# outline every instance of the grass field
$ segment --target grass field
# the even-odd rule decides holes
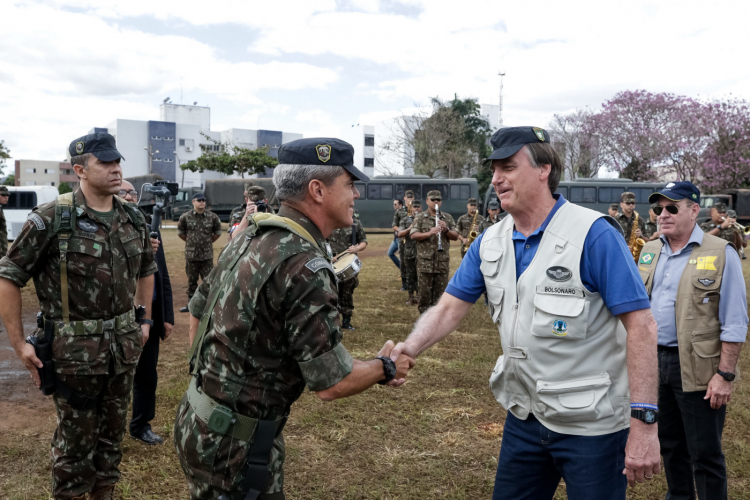
[[[500,352],[499,334],[479,301],[455,333],[420,357],[406,384],[398,389],[377,386],[356,397],[326,404],[307,391],[293,407],[285,433],[288,457],[285,469],[285,491],[288,499],[485,499],[491,497],[505,414],[488,389],[488,377]],[[123,443],[122,479],[118,485],[118,499],[156,499],[187,498],[187,489],[171,439],[174,411],[187,386],[187,315],[178,313],[174,336],[162,344],[154,431],[166,438],[164,446],[148,447],[127,437]],[[372,358],[387,339],[403,340],[419,315],[415,307],[405,306],[406,293],[397,291],[400,286],[397,270],[385,254],[391,235],[372,235],[369,249],[362,254],[364,264],[355,296],[354,332],[345,332],[344,344],[355,358]],[[54,407],[50,403],[32,419],[0,433],[0,497],[12,499],[43,499],[49,497],[49,444],[55,425]],[[724,446],[729,472],[729,496],[733,499],[750,499],[750,397],[745,382],[738,382],[729,408],[724,435]],[[173,230],[164,232],[169,270],[174,284],[176,310],[186,302],[183,247]],[[650,482],[628,493],[630,499],[657,499],[665,496],[666,484],[663,473]],[[459,264],[458,247],[452,248],[452,270]],[[750,370],[747,351],[741,355],[742,370]],[[31,290],[25,292],[26,308],[34,308]],[[566,498],[562,484],[555,498]],[[217,250],[224,244],[224,237],[216,245]]]

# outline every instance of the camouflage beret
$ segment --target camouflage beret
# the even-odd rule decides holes
[[[419,200],[414,200],[412,203],[412,207],[419,208],[421,208],[421,201]]]
[[[714,208],[718,211],[716,212],[718,212],[722,213],[727,212],[727,207],[725,203],[721,202],[717,202],[711,207]]]
[[[623,192],[621,196],[621,202],[631,201],[635,202],[635,194],[631,192]]]
[[[249,186],[246,191],[248,199],[254,202],[260,201],[265,198],[265,189],[260,186]]]
[[[610,203],[609,209],[618,210],[619,210],[619,205],[616,203],[612,203],[611,205]]]
[[[467,204],[471,204],[476,205],[477,203],[477,199],[475,198],[469,198]]]
[[[441,200],[442,200],[442,196],[440,192],[441,191],[435,190],[431,190],[433,191],[429,191],[426,196],[427,199],[433,198],[437,198]]]
[[[414,192],[412,190],[408,190],[404,192],[404,197],[414,197]]]
[[[9,195],[9,191],[8,187],[4,185],[0,185],[0,194],[5,195]]]

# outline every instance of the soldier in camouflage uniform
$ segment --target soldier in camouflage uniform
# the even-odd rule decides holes
[[[421,213],[421,202],[415,199],[412,203],[413,212],[411,217],[402,218],[400,223],[398,237],[404,239],[404,260],[402,260],[402,267],[406,267],[405,272],[405,286],[408,293],[408,298],[405,305],[418,305],[418,300],[415,294],[418,290],[418,285],[417,264],[416,260],[417,256],[417,241],[410,239],[410,232],[418,215]]]
[[[631,231],[635,217],[635,203],[636,201],[635,194],[631,192],[624,192],[621,196],[621,201],[620,206],[622,210],[622,213],[617,215],[615,218],[622,228],[626,243],[630,241]],[[638,219],[638,226],[636,229],[636,237],[641,238],[645,227],[645,224],[643,218],[639,216]]]
[[[118,467],[122,456],[120,444],[124,435],[134,375],[143,344],[148,337],[150,319],[138,329],[134,305],[143,305],[149,319],[156,267],[145,221],[138,208],[117,197],[121,179],[120,158],[111,135],[98,133],[79,138],[70,144],[71,163],[81,182],[79,189],[34,209],[6,256],[0,260],[0,312],[15,350],[39,387],[40,379],[37,370],[42,364],[36,356],[33,346],[23,338],[21,289],[32,277],[43,317],[42,324],[53,337],[52,357],[56,379],[54,399],[58,424],[52,442],[52,495],[57,499],[83,499],[88,491],[90,499],[111,499],[120,474]],[[35,333],[36,338],[44,335],[44,328]]]
[[[435,205],[442,206],[442,197],[440,191],[434,190],[428,193],[426,199],[428,209],[420,214],[416,219],[413,227],[410,232],[411,238],[417,242],[417,263],[419,298],[418,308],[420,313],[424,313],[430,306],[437,304],[448,283],[449,277],[450,249],[450,240],[458,240],[458,234],[456,224],[450,214],[441,212],[438,227],[436,227],[436,214]],[[442,252],[438,252],[438,234],[441,234]]]
[[[738,232],[733,228],[732,224],[736,222],[736,219],[728,216],[726,203],[718,202],[712,206],[710,213],[712,221],[701,224],[700,227],[705,233],[724,239],[735,245],[735,234]]]
[[[193,195],[193,209],[185,213],[180,217],[177,228],[179,237],[186,242],[185,248],[186,272],[188,279],[187,295],[190,300],[197,289],[199,276],[204,282],[213,267],[213,243],[221,236],[221,223],[218,216],[205,208],[205,197],[201,191]],[[188,306],[181,308],[179,312],[188,312]]]
[[[404,205],[394,212],[392,224],[394,232],[397,233],[402,219],[406,218],[409,214],[411,205],[414,200],[414,193],[411,189],[404,192]],[[400,270],[402,285],[401,291],[406,291],[406,282],[405,271],[401,265]],[[399,243],[399,257],[401,262],[403,262],[404,256],[404,248],[403,250],[404,240],[402,239]]]
[[[612,203],[608,208],[608,213],[611,217],[616,218],[619,214],[619,205],[616,203]]]
[[[479,226],[479,234],[483,233],[486,229],[490,227],[494,224],[502,220],[507,215],[507,211],[500,214],[500,204],[496,199],[488,203],[488,216],[482,220]]]
[[[466,252],[464,248],[467,245],[470,231],[475,231],[479,234],[479,225],[483,218],[478,214],[477,207],[477,200],[474,198],[470,198],[467,203],[467,213],[460,216],[457,222],[457,228],[461,245],[460,251],[462,260]],[[473,220],[477,223],[472,224]]]
[[[360,197],[353,180],[369,180],[353,166],[353,147],[338,139],[302,139],[282,145],[278,152],[279,164],[274,170],[274,181],[281,204],[280,214],[254,214],[247,229],[232,239],[209,278],[191,299],[191,334],[196,335],[191,352],[191,383],[177,410],[174,440],[193,500],[216,499],[224,493],[234,498],[256,498],[260,500],[284,500],[283,485],[284,442],[281,432],[291,407],[307,386],[325,401],[355,394],[380,381],[399,385],[413,361],[377,359],[364,362],[353,359],[341,342],[342,334],[338,324],[336,280],[322,227],[332,228],[351,226],[354,199]],[[389,340],[379,354],[386,358],[393,345]]]
[[[227,240],[231,240],[232,236],[235,232],[239,233],[247,227],[246,217],[259,211],[256,204],[259,202],[267,202],[265,190],[263,187],[253,185],[255,184],[251,181],[246,184],[244,194],[245,200],[244,204],[234,209],[230,215],[230,219],[229,226],[227,231],[229,236]],[[266,209],[271,210],[269,209],[266,204]]]
[[[328,238],[333,255],[337,255],[347,250],[353,254],[363,251],[367,246],[367,238],[359,218],[355,215],[353,218],[354,222],[351,226],[335,229]],[[354,276],[353,278],[343,281],[338,282],[338,287],[339,311],[342,316],[342,329],[355,330],[351,323],[354,308],[353,297],[354,290],[359,284],[358,276]],[[353,233],[355,241],[353,243]]]
[[[4,256],[7,252],[8,246],[8,238],[7,225],[4,210],[4,205],[8,204],[9,194],[8,186],[0,186],[0,257]]]
[[[649,213],[649,219],[644,225],[643,238],[647,241],[655,240],[661,236],[658,230],[657,216],[652,209],[659,204],[655,203],[650,206]]]

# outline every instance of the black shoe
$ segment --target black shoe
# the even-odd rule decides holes
[[[343,315],[342,328],[342,329],[349,330],[353,331],[356,330],[351,324],[351,316],[349,315]]]
[[[742,259],[747,259],[747,256],[744,254],[742,254]]]
[[[138,440],[146,444],[150,445],[154,445],[161,444],[164,442],[163,438],[156,434],[150,429],[145,430],[136,434],[131,433],[130,435],[132,439]]]
[[[183,313],[189,312],[189,310],[188,306],[185,306],[183,307],[179,310],[182,314]]]

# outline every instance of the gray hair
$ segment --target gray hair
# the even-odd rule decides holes
[[[317,180],[321,182],[326,186],[330,186],[334,181],[338,177],[344,172],[343,168],[338,166],[312,165],[280,164],[274,168],[273,181],[276,191],[276,195],[281,202],[288,201],[304,201],[309,183],[313,180]]]
[[[84,153],[84,154],[73,156],[70,161],[72,166],[77,165],[75,164],[82,165],[86,170],[88,167],[88,161],[92,154],[93,153]]]

